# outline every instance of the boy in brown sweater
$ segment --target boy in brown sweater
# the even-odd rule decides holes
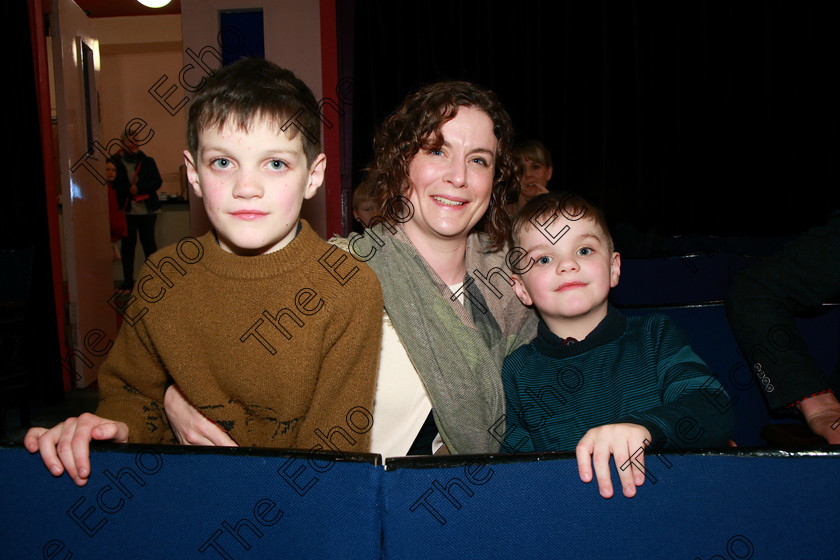
[[[188,151],[184,152],[189,182],[203,203],[212,225],[211,231],[198,239],[186,238],[147,259],[127,306],[122,309],[124,324],[99,375],[100,402],[96,413],[71,418],[51,429],[31,428],[23,441],[29,452],[39,451],[47,468],[58,477],[65,469],[77,485],[85,484],[90,474],[89,445],[91,439],[138,443],[176,443],[163,409],[164,390],[173,382],[196,408],[224,428],[238,445],[368,452],[381,334],[382,295],[377,277],[366,264],[335,257],[330,249],[299,216],[303,200],[313,197],[323,181],[327,157],[319,151],[317,106],[311,90],[291,72],[261,59],[244,59],[217,71],[193,100],[188,117]]]

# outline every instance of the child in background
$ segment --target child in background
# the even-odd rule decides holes
[[[370,222],[376,215],[376,203],[370,196],[370,188],[368,179],[367,178],[357,186],[353,193],[352,204],[355,223],[360,225],[356,229],[361,233],[365,228],[369,226]]]
[[[120,253],[116,243],[127,235],[127,226],[125,213],[119,208],[114,184],[117,174],[117,170],[115,165],[112,161],[108,160],[105,165],[105,176],[107,181],[109,214],[110,236],[113,260],[120,260]]]
[[[324,179],[326,160],[316,139],[285,123],[293,118],[308,131],[320,131],[314,95],[294,74],[262,59],[242,59],[215,72],[191,103],[188,119],[188,151],[184,152],[189,182],[202,201],[212,224],[211,231],[198,239],[188,238],[153,255],[145,264],[125,313],[126,320],[99,374],[100,402],[96,413],[71,418],[51,429],[32,428],[23,441],[30,452],[38,451],[49,470],[57,477],[65,469],[77,485],[85,484],[90,474],[89,440],[149,443],[175,443],[163,406],[164,391],[173,382],[193,405],[228,432],[232,445],[368,452],[370,430],[348,432],[345,428],[354,410],[353,426],[364,426],[373,405],[381,335],[382,293],[376,275],[363,263],[346,258],[345,264],[320,262],[332,248],[299,217],[303,200],[313,197]]]
[[[722,414],[712,401],[721,398],[723,389],[670,318],[664,316],[626,317],[608,303],[609,290],[619,284],[620,256],[615,250],[602,212],[577,195],[552,193],[531,199],[514,220],[512,233],[515,245],[527,251],[523,273],[513,275],[514,289],[522,303],[535,306],[541,318],[536,339],[512,352],[504,362],[502,375],[506,396],[507,424],[503,452],[576,451],[580,477],[585,483],[593,480],[592,463],[602,497],[609,498],[613,493],[609,463],[612,454],[625,496],[632,497],[645,478],[643,453],[646,447],[709,447],[726,445],[732,426],[732,412]]]

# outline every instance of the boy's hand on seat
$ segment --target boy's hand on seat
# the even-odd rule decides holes
[[[176,385],[172,385],[165,391],[164,402],[164,408],[172,430],[181,445],[232,446],[239,446],[220,426],[205,416],[188,401]]]
[[[609,462],[612,454],[618,472],[624,495],[629,498],[635,496],[637,486],[641,486],[645,479],[644,470],[636,465],[644,466],[644,454],[639,455],[630,461],[640,448],[645,448],[645,440],[650,441],[651,435],[647,428],[637,424],[623,423],[619,424],[608,424],[591,429],[585,434],[576,447],[576,453],[580,478],[587,483],[593,479],[593,462],[601,497],[612,498],[613,492]],[[620,467],[629,461],[628,465],[623,471]]]
[[[79,486],[85,485],[90,475],[89,444],[91,440],[110,440],[120,443],[128,442],[129,429],[126,424],[110,420],[85,412],[77,418],[71,417],[49,430],[38,427],[29,429],[24,439],[24,445],[31,454],[40,451],[44,464],[54,476],[59,476],[66,470],[69,477]]]

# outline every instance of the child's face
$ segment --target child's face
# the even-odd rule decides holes
[[[108,161],[105,166],[105,177],[107,182],[113,182],[116,178],[116,168],[114,164]]]
[[[361,200],[358,206],[354,211],[354,216],[361,221],[364,225],[368,225],[372,219],[376,216],[376,207],[373,200],[368,198],[362,199]]]
[[[553,332],[582,339],[606,316],[609,290],[618,284],[620,269],[620,258],[618,253],[610,250],[606,236],[594,220],[583,218],[573,221],[558,213],[554,223],[546,228],[551,235],[556,236],[568,226],[568,230],[554,244],[539,230],[530,223],[519,233],[518,243],[535,262],[525,274],[514,276],[516,294],[525,305],[534,305]]]
[[[294,238],[303,200],[312,198],[323,181],[326,159],[325,154],[319,154],[308,167],[300,133],[291,140],[277,128],[261,119],[251,121],[248,132],[239,129],[231,118],[222,129],[210,128],[199,132],[196,162],[188,151],[184,152],[188,178],[196,194],[203,199],[205,209],[218,237],[220,245],[225,251],[246,256],[265,254],[281,249]]]

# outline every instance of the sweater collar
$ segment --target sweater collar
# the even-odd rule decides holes
[[[281,249],[264,255],[254,256],[242,256],[227,252],[220,247],[213,229],[197,240],[203,248],[201,263],[207,270],[219,276],[238,279],[253,279],[268,278],[284,274],[303,265],[312,266],[313,253],[326,253],[326,245],[305,220],[300,220],[295,238],[287,245]]]
[[[583,340],[565,344],[562,339],[552,332],[546,323],[541,319],[539,320],[537,337],[534,339],[533,343],[538,351],[543,354],[552,357],[563,358],[582,354],[594,348],[617,339],[624,332],[626,324],[626,318],[609,303],[607,315]]]

